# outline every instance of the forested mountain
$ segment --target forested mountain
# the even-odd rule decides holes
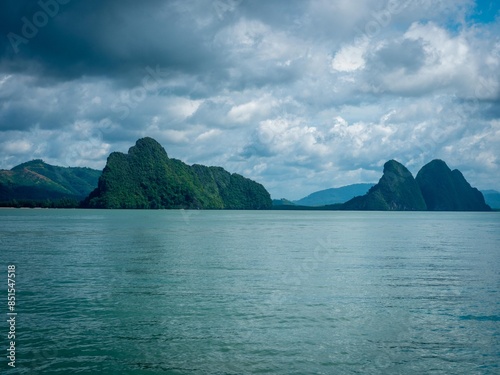
[[[83,207],[96,208],[130,208],[153,209],[166,208],[233,209],[269,209],[273,205],[269,194],[263,186],[238,174],[232,174],[219,167],[208,167],[200,165],[189,166],[181,161],[169,158],[165,150],[158,142],[151,138],[144,138],[137,141],[136,145],[130,148],[127,154],[113,152],[108,158],[107,163],[99,180],[98,186],[83,203]]]
[[[356,197],[345,203],[342,208],[348,210],[422,210],[426,210],[427,207],[419,187],[412,175],[406,167],[394,160],[389,160],[384,166],[383,175],[377,184],[371,188],[365,196]]]
[[[21,164],[9,170],[0,170],[0,205],[29,205],[60,206],[77,206],[79,201],[83,199],[96,187],[101,171],[86,168],[72,167],[68,168],[50,165],[38,159]]]
[[[456,169],[452,171],[443,160],[434,160],[422,167],[416,176],[416,180],[421,190],[427,206],[428,210],[437,211],[484,211],[491,209],[486,203],[482,193],[477,189],[472,187],[466,180],[460,171]]]
[[[383,175],[378,184],[372,187],[366,195],[354,198],[342,205],[340,209],[353,210],[404,210],[457,211],[488,211],[492,209],[487,205],[481,192],[469,184],[459,170],[451,170],[443,160],[433,160],[422,168],[415,179],[405,167],[392,159],[384,165]]]

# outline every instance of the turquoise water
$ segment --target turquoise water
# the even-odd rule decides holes
[[[395,374],[500,374],[500,213],[354,212],[206,211],[0,210],[0,241],[1,303],[0,345],[4,351],[0,365],[1,374]],[[16,265],[16,369],[7,366],[7,265]]]

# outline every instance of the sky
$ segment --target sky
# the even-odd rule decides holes
[[[85,166],[102,170],[111,151],[127,152],[138,138],[149,136],[160,142],[170,156],[191,164],[216,165],[262,183],[274,198],[298,199],[318,190],[361,182],[378,182],[386,160],[394,159],[404,164],[415,175],[424,164],[438,157],[462,172],[471,184],[481,189],[500,189],[500,0],[245,0],[50,0],[30,1],[1,1],[0,6],[0,169],[6,169],[35,158],[59,166]]]

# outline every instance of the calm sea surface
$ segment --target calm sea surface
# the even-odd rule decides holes
[[[0,210],[0,328],[0,374],[358,374],[500,374],[500,213],[459,213],[228,211],[11,210]],[[16,369],[8,367],[7,265],[16,266]]]

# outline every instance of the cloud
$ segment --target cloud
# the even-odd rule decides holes
[[[25,0],[0,4],[0,108],[0,167],[7,168],[36,157],[58,165],[84,165],[101,169],[110,151],[127,151],[137,138],[148,135],[163,143],[169,155],[192,163],[219,165],[262,182],[276,197],[299,198],[315,190],[357,182],[378,181],[384,161],[395,158],[415,172],[430,159],[439,157],[461,170],[479,187],[500,189],[498,124],[500,116],[500,23],[498,19],[483,16],[473,0],[413,1],[378,0],[374,1],[318,0],[279,2],[174,0],[139,2],[130,0],[74,1],[46,0],[44,4],[52,4],[52,10],[44,10],[39,3]],[[34,35],[26,35],[27,22],[37,23]],[[27,40],[13,45],[12,32]]]
[[[254,100],[238,105],[233,106],[228,113],[229,120],[238,123],[243,123],[253,121],[258,118],[264,118],[270,113],[272,109],[278,105],[277,101],[272,98],[268,97],[265,97]]]
[[[424,46],[421,40],[403,39],[399,41],[391,41],[383,45],[377,50],[373,54],[371,63],[380,69],[380,73],[390,73],[398,70],[404,74],[415,74],[424,66],[427,56]]]
[[[364,56],[366,52],[368,45],[368,40],[359,40],[356,44],[343,47],[340,51],[338,51],[332,61],[332,68],[337,71],[344,72],[352,72],[365,67],[365,60]]]
[[[4,142],[1,145],[2,152],[8,153],[13,155],[24,154],[28,152],[32,149],[32,144],[29,142],[25,140],[16,140],[18,141]]]

